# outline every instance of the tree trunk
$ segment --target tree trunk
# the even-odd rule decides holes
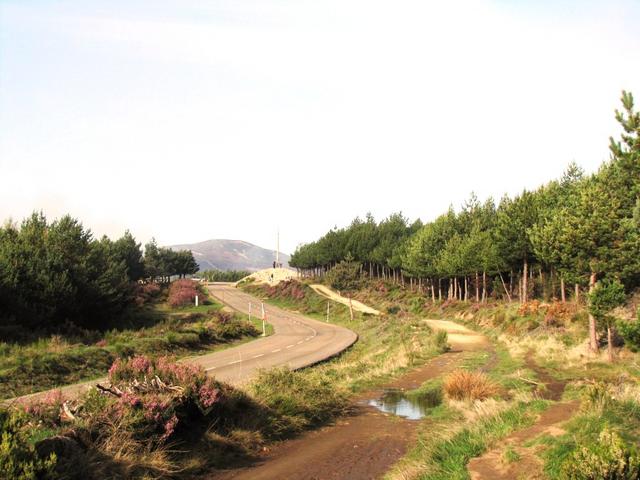
[[[479,303],[480,299],[480,295],[479,292],[480,288],[479,281],[479,275],[477,271],[475,273],[475,299],[476,303]]]
[[[483,274],[482,278],[483,284],[482,297],[482,301],[483,303],[487,301],[487,290],[486,275],[486,271],[483,270]]]
[[[464,300],[465,302],[468,301],[469,293],[468,282],[468,278],[465,274],[464,281]]]
[[[513,292],[513,272],[514,271],[510,270],[509,283],[509,289],[508,296],[510,297]],[[503,284],[504,286],[504,282],[503,280]],[[501,278],[502,280],[502,275]]]
[[[580,290],[579,285],[577,282],[575,285],[574,301],[576,305],[579,305],[580,297]]]
[[[564,278],[562,277],[560,277],[560,288],[561,298],[561,302],[564,303],[566,302],[566,295]]]
[[[528,299],[528,263],[526,258],[525,257],[523,264],[522,292],[521,303],[523,304],[527,303]]]
[[[589,340],[590,348],[592,352],[597,353],[599,349],[596,329],[596,322],[594,316],[589,312]],[[589,281],[589,293],[591,293],[595,287],[596,281],[596,273],[591,273]]]
[[[438,281],[438,297],[439,301],[442,301],[442,293],[441,278],[439,278]]]
[[[434,304],[436,303],[435,294],[435,288],[434,283],[432,278],[430,282],[431,286],[431,290],[432,302]]]
[[[507,296],[509,302],[513,301],[512,300],[511,295],[509,291],[507,288],[502,275],[500,271],[499,274],[499,275],[504,289]]]
[[[613,363],[614,359],[613,342],[612,327],[611,325],[607,325],[607,347],[608,361]]]

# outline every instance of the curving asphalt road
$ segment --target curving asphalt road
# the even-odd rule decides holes
[[[239,346],[198,358],[198,363],[217,378],[233,384],[240,384],[251,378],[258,369],[286,365],[293,369],[309,366],[336,355],[355,343],[358,337],[353,331],[328,323],[321,322],[274,306],[265,304],[266,321],[274,326],[274,334]],[[212,284],[208,286],[210,293],[220,301],[235,310],[247,314],[251,302],[253,315],[260,314],[260,300],[235,288],[232,284]]]
[[[210,374],[221,380],[236,385],[244,384],[251,379],[259,369],[286,365],[293,369],[306,367],[327,359],[343,351],[357,341],[357,335],[352,331],[342,327],[314,320],[307,317],[265,304],[266,321],[274,326],[273,335],[220,351],[200,356],[183,359],[183,361],[200,365]],[[253,315],[259,314],[261,300],[237,289],[231,284],[210,284],[208,287],[211,294],[225,304],[235,310],[247,314],[251,302]],[[35,400],[53,390],[60,390],[67,396],[73,397],[86,391],[97,383],[106,383],[106,377],[11,399],[1,400],[0,404],[10,404],[17,400],[26,401]]]

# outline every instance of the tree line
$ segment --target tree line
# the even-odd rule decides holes
[[[236,282],[242,279],[251,274],[251,271],[237,270],[220,270],[210,269],[198,273],[198,276],[204,279],[209,282]]]
[[[121,237],[114,241],[105,236],[98,239],[76,219],[66,216],[49,223],[43,213],[34,213],[19,225],[9,222],[0,228],[0,338],[7,339],[17,336],[29,330],[49,330],[64,331],[74,327],[92,329],[117,324],[118,319],[135,307],[134,297],[137,283],[143,281],[166,281],[172,276],[182,276],[195,273],[198,267],[190,251],[175,252],[165,248],[158,248],[154,239],[146,245],[144,256],[140,245],[128,231]]]
[[[369,213],[364,220],[357,218],[346,228],[332,229],[315,242],[298,246],[289,263],[304,275],[322,275],[341,262],[357,262],[361,274],[391,280],[425,292],[434,302],[445,299],[485,301],[491,296],[525,303],[533,298],[556,298],[566,301],[570,284],[576,301],[586,287],[591,292],[599,280],[614,280],[631,289],[640,285],[640,114],[635,111],[631,93],[622,92],[622,109],[614,113],[623,130],[619,140],[610,139],[610,159],[595,173],[588,175],[574,163],[570,164],[562,177],[531,191],[526,190],[513,197],[505,196],[497,203],[490,198],[481,203],[473,193],[458,212],[451,208],[431,222],[410,222],[399,212],[377,223]],[[596,349],[594,320],[592,316],[591,334],[592,348]]]

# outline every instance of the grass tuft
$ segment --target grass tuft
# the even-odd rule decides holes
[[[498,394],[498,387],[487,375],[480,371],[473,372],[462,370],[456,370],[450,374],[445,378],[443,388],[445,393],[448,398],[456,400],[467,400],[471,401],[478,400],[483,400]]]

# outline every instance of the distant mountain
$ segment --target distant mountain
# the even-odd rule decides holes
[[[244,241],[220,239],[213,239],[197,243],[168,246],[174,250],[191,250],[201,270],[215,269],[222,270],[242,270],[255,271],[273,266],[276,256],[275,250],[268,250]],[[280,252],[280,261],[284,267],[288,267],[289,256]]]

